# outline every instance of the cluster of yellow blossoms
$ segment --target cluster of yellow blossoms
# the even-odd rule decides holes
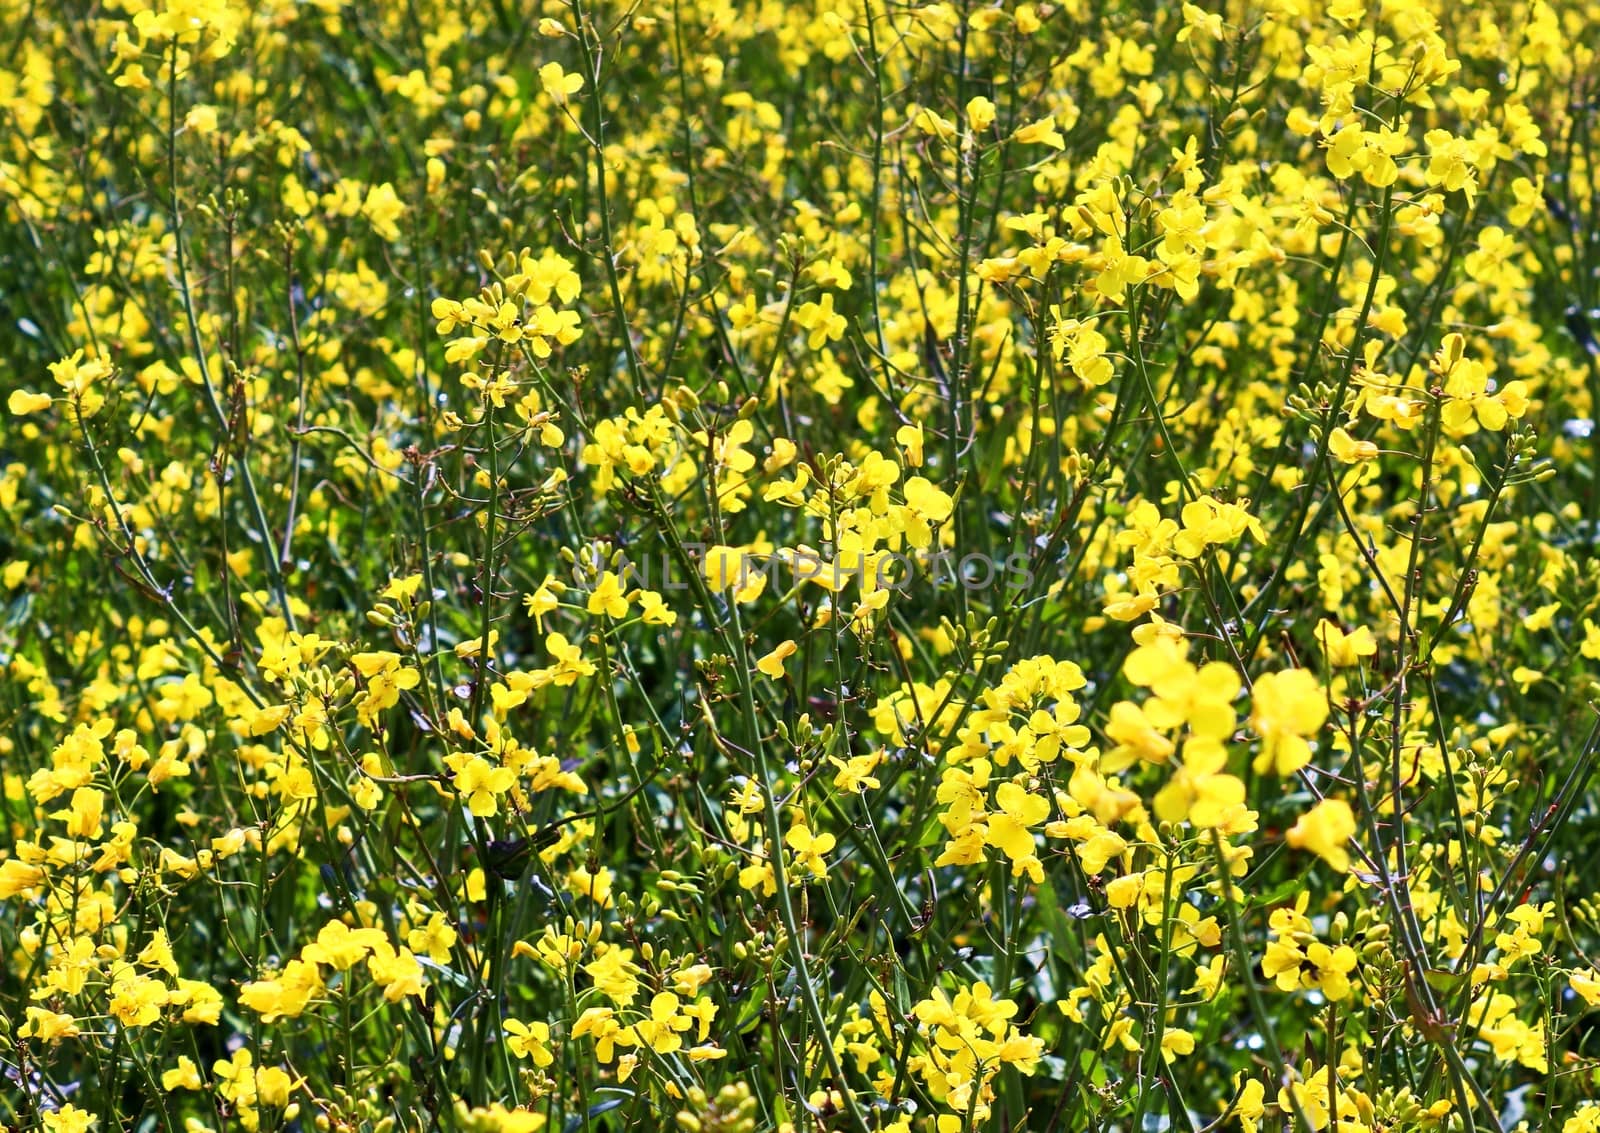
[[[0,306],[9,375],[0,445],[0,1124],[25,1130],[369,1130],[954,1133],[1028,1128],[1600,1133],[1600,893],[1588,873],[1600,731],[1600,223],[1593,0],[1221,0],[1211,3],[535,0],[530,4],[0,0]]]

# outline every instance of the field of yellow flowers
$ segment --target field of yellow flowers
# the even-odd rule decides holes
[[[0,1128],[59,1133],[454,1130],[517,1133],[1600,1132],[1600,4],[1593,0],[385,0],[0,0]]]

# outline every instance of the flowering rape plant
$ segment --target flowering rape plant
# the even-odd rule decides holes
[[[1600,755],[1600,178],[1594,0],[883,3],[879,0],[410,3],[0,0],[0,332],[6,375],[0,465],[0,1124],[29,1131],[367,1130],[970,1133],[977,1130],[1400,1133],[1600,1131],[1600,897],[1595,765]]]

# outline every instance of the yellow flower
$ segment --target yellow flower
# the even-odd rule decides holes
[[[1030,793],[1018,783],[1007,782],[1000,785],[996,792],[996,805],[1001,809],[989,816],[985,838],[987,844],[1001,850],[1013,863],[1014,874],[1020,874],[1027,863],[1036,862],[1034,837],[1031,828],[1044,821],[1050,811],[1050,804],[1044,797]]]
[[[921,467],[924,461],[924,446],[925,440],[923,428],[920,422],[901,426],[896,432],[896,442],[902,449],[906,466],[911,467]]]
[[[53,1043],[59,1040],[78,1036],[80,1032],[76,1019],[71,1015],[54,1012],[43,1008],[29,1005],[26,1009],[26,1020],[19,1032],[24,1038],[35,1038],[44,1043]]]
[[[1329,436],[1328,452],[1336,459],[1343,463],[1355,463],[1375,459],[1379,451],[1377,445],[1370,441],[1354,439],[1343,426],[1333,429]]]
[[[424,925],[410,930],[407,936],[407,945],[416,952],[427,956],[436,963],[444,963],[448,961],[458,935],[455,929],[449,925],[442,913],[434,912]]]
[[[633,949],[602,945],[597,947],[595,960],[584,966],[583,970],[593,981],[596,988],[608,998],[622,1006],[631,1004],[639,989],[640,968],[633,962]]]
[[[756,661],[756,669],[775,680],[782,678],[785,674],[784,661],[795,653],[798,648],[793,640],[786,640]]]
[[[847,326],[846,318],[835,311],[832,291],[823,294],[820,302],[806,302],[794,314],[794,324],[810,332],[807,339],[808,349],[817,351],[831,341],[836,341],[842,338]]]
[[[0,899],[8,899],[27,892],[40,886],[47,876],[44,869],[12,858],[0,863]]]
[[[1244,806],[1247,794],[1244,782],[1232,774],[1217,772],[1194,775],[1192,784],[1193,798],[1188,811],[1188,820],[1198,827],[1233,832],[1254,829],[1254,814]],[[1185,767],[1188,771],[1191,765],[1186,758]]]
[[[741,868],[738,875],[738,883],[743,890],[755,890],[759,888],[766,897],[776,894],[776,878],[770,862],[763,858]]]
[[[1584,636],[1578,648],[1581,655],[1591,660],[1600,660],[1600,627],[1591,618],[1584,618],[1582,624]]]
[[[408,996],[421,996],[425,989],[421,967],[413,953],[407,948],[394,949],[386,940],[377,946],[367,960],[368,971],[375,983],[383,988],[383,997],[387,1002],[396,1003]]]
[[[1590,1007],[1600,1007],[1600,972],[1592,968],[1586,971],[1575,969],[1569,974],[1568,981],[1573,991],[1582,997]]]
[[[1127,842],[1112,830],[1101,829],[1086,841],[1079,845],[1077,852],[1080,864],[1085,873],[1092,876],[1103,871],[1112,859],[1119,857],[1127,850]]]
[[[498,809],[497,796],[507,793],[515,783],[516,775],[510,768],[492,765],[481,756],[470,756],[455,771],[453,783],[458,794],[466,804],[469,812],[478,817],[491,817]]]
[[[1257,773],[1273,771],[1280,775],[1290,775],[1310,762],[1311,752],[1307,739],[1320,729],[1328,715],[1326,694],[1314,675],[1303,668],[1262,675],[1252,689],[1252,723],[1261,737],[1261,749],[1254,763]]]
[[[81,787],[73,791],[69,808],[51,813],[52,817],[64,821],[67,833],[74,838],[89,840],[99,837],[103,825],[105,794],[91,787]]]
[[[405,207],[397,195],[391,183],[385,183],[370,188],[362,205],[362,214],[372,225],[375,233],[385,241],[399,240],[401,234],[397,222],[404,215]]]
[[[542,632],[544,616],[558,608],[560,604],[560,595],[565,589],[565,585],[552,576],[548,576],[536,591],[524,596],[523,602],[526,610],[535,620],[537,626]]]
[[[629,605],[618,576],[613,572],[608,570],[601,574],[588,598],[586,607],[588,612],[595,615],[603,614],[614,619],[620,619],[626,617]]]
[[[1179,42],[1186,42],[1196,30],[1202,31],[1206,36],[1214,40],[1221,40],[1224,35],[1224,25],[1221,15],[1208,12],[1193,4],[1184,2],[1181,9],[1185,25],[1178,33],[1177,38]]]
[[[1332,1001],[1348,999],[1354,989],[1348,975],[1356,968],[1358,956],[1350,946],[1343,944],[1331,946],[1317,940],[1307,947],[1305,955],[1306,965],[1301,974],[1302,982],[1319,990]]]
[[[980,133],[987,130],[995,122],[996,108],[992,101],[982,96],[976,96],[968,101],[965,109],[968,123],[973,133]]]
[[[202,104],[192,107],[185,115],[184,124],[187,129],[202,137],[207,136],[216,131],[218,124],[218,116],[216,107]]]
[[[382,930],[371,928],[350,929],[343,921],[334,920],[325,924],[318,934],[316,941],[301,949],[301,957],[306,961],[331,967],[339,971],[347,970],[366,958],[375,947],[388,944]]]
[[[1347,843],[1357,830],[1357,823],[1351,807],[1343,800],[1330,798],[1323,800],[1300,818],[1286,835],[1290,846],[1313,851],[1337,871],[1348,872],[1350,860]]]
[[[595,1045],[597,1059],[602,1063],[611,1063],[615,1057],[615,1048],[619,1043],[628,1046],[636,1045],[637,1040],[631,1028],[625,1029],[616,1021],[614,1009],[603,1007],[592,1007],[585,1010],[573,1026],[571,1035],[574,1039],[590,1036]]]
[[[1196,1044],[1193,1035],[1188,1031],[1181,1028],[1168,1028],[1163,1032],[1161,1048],[1164,1059],[1169,1064],[1179,1057],[1189,1055],[1194,1051]]]
[[[836,839],[832,834],[826,832],[815,836],[805,824],[796,824],[789,829],[784,838],[785,845],[795,852],[795,863],[798,868],[805,869],[817,877],[825,876],[826,868],[823,856],[835,847]]]
[[[1368,627],[1361,626],[1347,634],[1336,625],[1325,618],[1317,623],[1315,634],[1322,646],[1330,666],[1337,668],[1354,666],[1360,663],[1361,658],[1373,656],[1377,650],[1377,643]]]
[[[558,106],[565,105],[570,97],[583,88],[584,81],[581,75],[566,73],[559,62],[550,62],[539,68],[539,75],[542,88]]]
[[[163,1072],[161,1078],[162,1088],[170,1092],[178,1090],[199,1090],[204,1087],[197,1065],[188,1056],[180,1055],[175,1066]]]
[[[68,1102],[56,1110],[43,1114],[43,1127],[51,1133],[88,1133],[98,1122],[98,1118],[87,1111],[81,1109]]]
[[[553,1061],[553,1055],[548,1046],[550,1035],[549,1025],[541,1020],[526,1024],[514,1019],[506,1019],[503,1024],[508,1036],[506,1041],[508,1049],[517,1057],[531,1059],[536,1067],[548,1067]]]
[[[638,597],[640,604],[640,617],[645,624],[671,626],[677,623],[677,613],[666,606],[665,601],[659,593],[649,590],[639,591]]]
[[[1519,1005],[1517,998],[1503,992],[1485,989],[1473,1003],[1467,1017],[1476,1023],[1479,1037],[1489,1044],[1499,1061],[1512,1061],[1541,1074],[1548,1070],[1543,1020],[1531,1026],[1515,1015]]]
[[[721,592],[736,587],[742,588],[748,585],[752,576],[760,577],[746,553],[738,548],[722,545],[707,548],[702,566],[703,572],[710,589],[715,592]]]
[[[583,658],[580,647],[559,633],[552,632],[546,636],[545,643],[547,650],[557,663],[549,670],[551,683],[558,687],[572,686],[579,677],[592,676],[596,671],[594,664]]]
[[[1057,150],[1063,150],[1065,146],[1065,139],[1058,129],[1053,116],[1048,116],[1019,127],[1012,135],[1012,140],[1025,144],[1043,144]]]
[[[585,898],[604,908],[610,907],[612,900],[612,888],[614,876],[610,870],[603,867],[593,871],[581,865],[571,870],[566,876],[565,887],[576,896]]]
[[[8,398],[8,409],[13,416],[24,416],[44,411],[52,405],[52,398],[46,393],[32,393],[20,389],[12,391]]]
[[[168,1003],[169,993],[161,981],[134,973],[130,967],[123,966],[115,973],[112,980],[109,1012],[127,1028],[149,1026],[159,1020],[162,1008]]]
[[[683,1046],[682,1032],[688,1031],[694,1024],[694,1018],[679,1012],[680,999],[672,992],[660,992],[651,998],[649,1017],[635,1024],[633,1030],[641,1042],[659,1054],[671,1054]]]
[[[295,1082],[283,1068],[275,1067],[263,1067],[256,1075],[256,1087],[260,1104],[274,1108],[283,1108],[287,1106],[290,1094],[295,1087]]]
[[[912,118],[912,122],[921,133],[943,140],[949,140],[957,134],[955,125],[928,107],[919,107]]]
[[[1116,745],[1111,750],[1102,754],[1100,768],[1103,774],[1112,774],[1123,770],[1140,760],[1158,764],[1167,762],[1176,748],[1174,742],[1153,724],[1141,706],[1131,701],[1120,701],[1112,705],[1103,733]]]

